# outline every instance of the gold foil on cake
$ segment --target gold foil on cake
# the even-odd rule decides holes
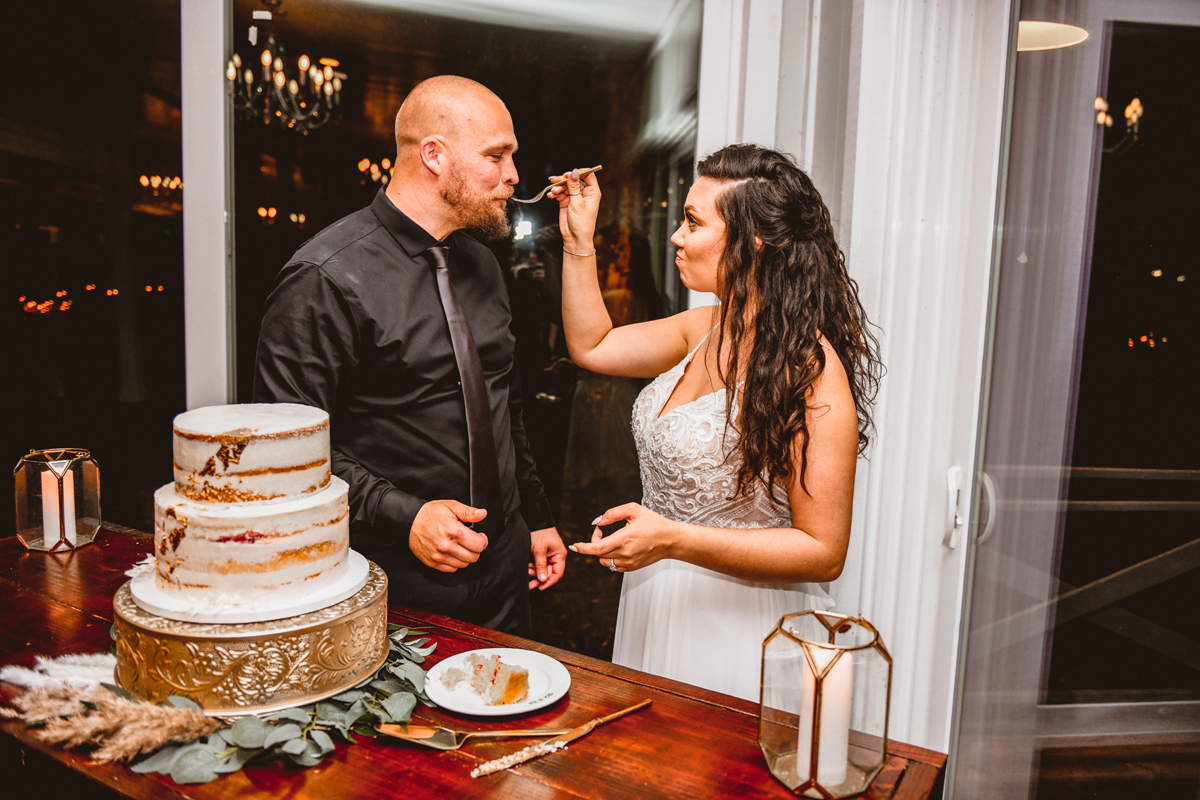
[[[321,610],[279,620],[239,624],[191,623],[167,619],[148,613],[135,604],[128,583],[114,597],[117,661],[116,682],[142,701],[159,702],[174,694],[188,697],[199,703],[209,715],[226,716],[269,712],[334,696],[362,682],[382,666],[389,650],[386,632],[387,602],[387,577],[380,567],[371,562],[366,585],[351,598]]]

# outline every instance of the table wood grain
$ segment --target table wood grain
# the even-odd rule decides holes
[[[793,797],[768,771],[757,743],[757,704],[433,614],[392,605],[388,616],[392,622],[426,629],[438,646],[427,667],[446,657],[481,647],[519,647],[547,654],[565,664],[573,679],[568,696],[543,710],[503,720],[471,720],[440,709],[419,708],[417,718],[459,729],[569,727],[648,698],[654,701],[649,708],[611,723],[557,753],[504,772],[473,780],[468,773],[480,763],[512,752],[529,743],[518,740],[471,741],[459,751],[438,752],[392,740],[359,739],[355,745],[338,745],[335,755],[307,771],[275,762],[249,767],[205,785],[179,786],[163,775],[139,775],[122,766],[93,764],[83,755],[45,746],[17,721],[0,722],[0,773],[16,798],[27,792],[39,797],[228,798],[269,796],[295,798],[358,798],[401,795],[407,798],[484,797],[567,798]],[[108,526],[93,544],[70,554],[27,553],[15,537],[0,542],[0,664],[32,665],[35,656],[99,652],[109,648],[113,593],[127,580],[124,571],[151,552],[151,536],[117,526]],[[945,755],[892,741],[888,761],[864,797],[873,800],[916,800],[940,796]],[[17,687],[0,683],[0,701],[10,698]]]

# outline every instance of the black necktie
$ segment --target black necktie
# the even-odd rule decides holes
[[[429,251],[433,256],[441,301],[448,325],[461,382],[465,404],[470,460],[471,506],[488,510],[487,517],[480,527],[493,537],[504,531],[504,521],[498,464],[492,425],[492,415],[478,350],[459,299],[451,281],[447,264],[449,247],[432,247]]]

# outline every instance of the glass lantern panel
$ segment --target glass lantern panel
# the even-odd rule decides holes
[[[764,644],[759,742],[772,774],[792,790],[802,783],[796,767],[796,757],[799,739],[798,730],[805,657],[802,646],[777,629]]]

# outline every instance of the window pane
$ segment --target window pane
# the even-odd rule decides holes
[[[91,450],[101,469],[103,519],[148,530],[152,528],[152,490],[171,480],[169,422],[184,404],[182,234],[180,83],[178,5],[170,3],[136,3],[136,13],[115,13],[104,4],[72,4],[69,13],[54,4],[21,3],[5,9],[0,38],[7,63],[20,66],[5,84],[6,100],[0,113],[0,244],[9,418],[0,445],[5,462],[12,465],[31,448],[79,447]],[[13,520],[13,493],[0,491],[0,519]]]

